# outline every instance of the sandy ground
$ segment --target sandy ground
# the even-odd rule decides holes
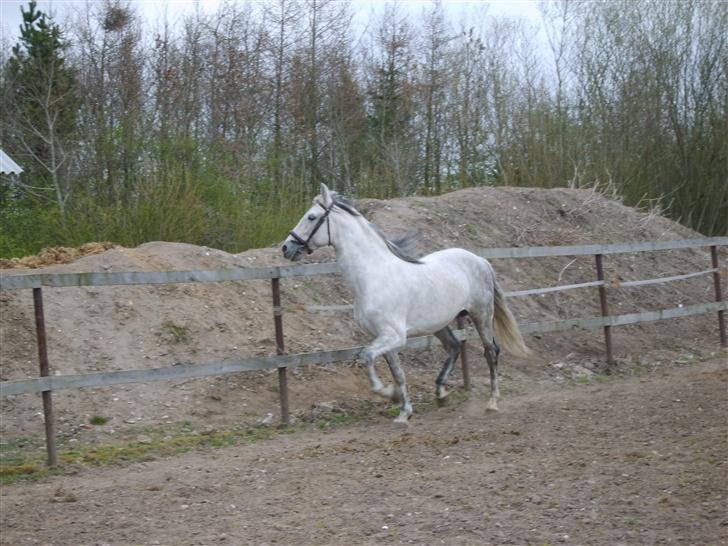
[[[85,468],[79,474],[7,486],[2,489],[1,544],[115,544],[209,545],[214,544],[646,544],[713,545],[728,544],[728,443],[728,362],[723,354],[701,363],[662,366],[649,373],[597,383],[537,389],[527,394],[503,397],[500,413],[486,413],[483,386],[465,403],[416,415],[408,427],[397,426],[382,418],[336,429],[283,435],[259,443],[190,453],[176,458],[117,467]]]

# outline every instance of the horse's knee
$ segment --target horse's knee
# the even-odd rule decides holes
[[[375,360],[375,356],[373,351],[369,348],[365,348],[360,354],[360,358],[366,362],[366,364],[370,366],[374,364]]]

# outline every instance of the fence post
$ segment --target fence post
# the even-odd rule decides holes
[[[277,355],[283,355],[285,351],[284,344],[281,301],[280,296],[280,277],[274,277],[271,279],[272,287],[272,292],[276,348]],[[286,367],[278,367],[279,392],[281,411],[281,425],[288,425],[290,421],[288,396],[287,371]]]
[[[607,364],[614,364],[611,334],[611,326],[605,324],[604,329],[604,335],[606,348],[607,360]],[[609,316],[606,286],[600,285],[598,288],[599,294],[601,313],[603,317]],[[603,261],[603,254],[596,254],[595,257],[596,261],[597,279],[600,281],[604,281]]]
[[[715,244],[710,247],[711,253],[711,260],[712,266],[715,270],[713,273],[713,277],[716,303],[723,301],[720,279],[720,275],[718,258],[717,247]],[[726,334],[724,311],[722,309],[718,311],[718,318],[720,338],[720,343],[722,348],[728,348],[728,340]]]
[[[42,289],[39,287],[33,289],[34,308],[37,340],[37,344],[40,368],[40,377],[47,377],[49,374],[49,362],[48,358],[42,294]],[[48,466],[55,466],[57,463],[57,453],[56,446],[54,414],[52,404],[52,396],[51,391],[42,391],[42,397],[44,417]]]
[[[471,390],[470,374],[468,361],[467,356],[467,351],[466,340],[462,339],[460,343],[460,356],[462,369],[463,379],[463,383],[465,390]],[[461,331],[464,327],[464,317],[457,317],[457,328]]]

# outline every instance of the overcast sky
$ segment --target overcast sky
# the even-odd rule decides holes
[[[473,8],[488,6],[488,14],[501,15],[526,18],[534,24],[540,24],[540,16],[536,0],[493,0],[489,2],[473,0],[468,1],[456,0],[442,0],[450,21],[455,24],[459,22],[463,13],[472,12]],[[204,11],[214,11],[221,2],[217,0],[133,0],[132,3],[147,23],[156,23],[165,9],[173,21],[177,16],[193,10],[197,2]],[[20,7],[29,5],[27,1],[11,0],[0,0],[0,20],[2,24],[3,43],[14,44],[19,34],[19,27],[22,21]],[[86,0],[37,0],[39,8],[48,13],[53,13],[57,21],[62,22],[68,14],[84,6]],[[386,2],[373,0],[353,0],[351,4],[355,17],[355,23],[364,26],[370,15],[381,10]],[[399,0],[398,3],[407,9],[414,17],[433,4],[426,0]]]

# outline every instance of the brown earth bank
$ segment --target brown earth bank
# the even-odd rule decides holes
[[[52,374],[69,374],[150,368],[238,359],[244,357],[275,354],[270,282],[264,281],[221,283],[43,289]],[[487,247],[558,245],[699,238],[700,234],[651,212],[631,209],[593,190],[510,188],[472,188],[433,198],[416,197],[381,201],[366,199],[356,204],[365,215],[393,236],[418,228],[422,253],[454,246],[475,250]],[[60,450],[71,448],[73,442],[112,442],[134,436],[140,427],[165,426],[187,421],[200,428],[256,422],[269,413],[278,416],[277,377],[270,373],[248,373],[209,378],[54,392]],[[151,271],[250,267],[287,264],[277,246],[235,254],[182,243],[151,242],[135,248],[113,247],[65,264],[50,265],[30,272]],[[607,371],[600,329],[525,336],[535,355],[526,360],[503,356],[504,387],[516,391]],[[612,329],[618,370],[639,367],[644,359],[664,361],[708,356],[717,349],[717,322],[714,314]],[[350,407],[372,399],[363,370],[355,363],[299,368],[289,371],[293,419],[305,419],[322,399],[336,407]],[[0,292],[0,381],[37,377],[37,358],[31,290]],[[366,342],[349,313],[287,312],[284,316],[285,348],[290,353],[357,346]],[[595,277],[593,256],[491,261],[506,291],[592,281]],[[607,291],[612,314],[646,311],[714,300],[711,278],[705,276],[674,283]],[[706,248],[605,256],[607,279],[626,280],[653,278],[707,269],[711,261]],[[596,289],[579,289],[565,293],[509,299],[509,304],[520,323],[600,315]],[[34,446],[42,435],[42,414],[38,395],[19,395],[0,398],[0,438],[4,444],[27,441]],[[294,310],[308,304],[349,304],[352,298],[338,275],[281,280],[283,305]],[[403,361],[415,402],[431,395],[443,355],[439,349],[405,353]],[[471,359],[477,376],[486,376],[481,350],[472,350]],[[326,249],[307,257],[306,261],[331,261],[334,253]],[[93,417],[109,419],[107,426],[90,426]],[[21,269],[4,269],[2,276],[28,274]],[[728,253],[721,249],[720,261],[728,262]]]
[[[635,376],[586,385],[558,386],[503,398],[500,413],[485,412],[486,386],[481,384],[465,403],[417,414],[408,426],[395,425],[384,418],[325,431],[284,434],[263,442],[189,453],[179,457],[117,467],[85,468],[77,474],[2,487],[1,544],[91,545],[332,544],[433,544],[728,545],[728,367],[723,357],[700,362],[665,366]]]
[[[83,257],[98,254],[118,246],[110,242],[104,242],[100,243],[92,242],[83,245],[77,248],[63,247],[61,246],[44,248],[36,255],[19,258],[0,258],[0,269],[34,269],[41,268],[53,265],[70,263]]]

